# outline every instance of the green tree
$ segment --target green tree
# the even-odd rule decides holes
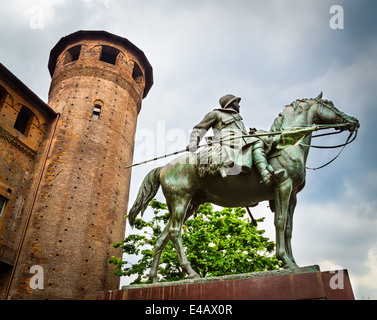
[[[276,258],[274,254],[275,246],[274,242],[263,236],[265,230],[258,230],[252,223],[246,213],[245,209],[239,208],[225,208],[220,211],[214,211],[213,206],[208,203],[201,206],[193,218],[187,220],[183,228],[182,239],[189,262],[195,271],[202,277],[208,277],[279,269],[282,265]],[[133,255],[143,255],[135,265],[120,258],[112,257],[108,262],[115,265],[114,270],[116,275],[121,276],[138,275],[134,283],[149,283],[148,273],[152,262],[155,243],[163,227],[167,224],[170,215],[165,204],[152,199],[150,206],[153,210],[154,216],[152,220],[148,222],[141,219],[135,219],[135,228],[143,232],[136,234],[132,234],[113,246],[121,249],[129,257]],[[162,254],[159,269],[160,281],[173,281],[185,279],[186,274],[182,272],[178,262],[178,258],[171,240]],[[261,223],[264,218],[256,220]]]

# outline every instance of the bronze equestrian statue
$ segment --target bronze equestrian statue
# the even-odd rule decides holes
[[[215,134],[213,138],[214,141],[222,141],[209,148],[205,148],[199,155],[199,172],[201,176],[207,173],[213,174],[220,173],[223,178],[230,174],[233,175],[250,171],[253,163],[254,163],[259,172],[264,183],[269,184],[274,180],[279,180],[284,173],[283,170],[274,171],[273,167],[268,164],[265,152],[265,143],[260,139],[252,137],[246,137],[248,134],[239,113],[240,109],[239,102],[242,99],[229,94],[222,97],[219,101],[221,109],[215,109],[206,115],[199,124],[195,126],[190,136],[190,143],[188,147],[189,151],[195,152],[203,136],[212,128]],[[243,139],[233,139],[238,136],[243,136]]]
[[[189,264],[182,243],[181,231],[184,222],[204,203],[208,202],[225,207],[252,207],[265,200],[270,201],[270,208],[275,213],[274,221],[276,233],[276,257],[283,262],[285,268],[298,268],[292,253],[291,243],[293,215],[296,204],[296,196],[305,186],[306,162],[310,147],[312,135],[310,130],[295,143],[283,148],[277,148],[277,144],[281,144],[281,137],[288,131],[324,125],[352,132],[358,131],[360,121],[338,110],[331,101],[322,99],[322,92],[318,97],[310,99],[300,99],[293,102],[284,109],[274,121],[269,132],[263,134],[261,139],[247,133],[239,115],[239,98],[228,95],[219,100],[222,108],[211,112],[195,127],[190,139],[189,150],[194,151],[208,128],[213,128],[215,137],[207,148],[197,153],[191,152],[177,158],[166,165],[152,170],[145,178],[140,188],[135,202],[128,215],[130,225],[133,226],[136,216],[143,213],[161,185],[171,216],[169,222],[157,240],[149,278],[154,282],[158,281],[157,274],[161,253],[171,239],[178,254],[179,263],[190,279],[200,277]]]

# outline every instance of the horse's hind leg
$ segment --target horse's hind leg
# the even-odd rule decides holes
[[[157,276],[158,272],[158,268],[162,253],[166,246],[170,240],[170,229],[171,221],[170,219],[168,223],[165,227],[163,231],[157,239],[153,258],[152,264],[149,275],[150,280],[154,283],[158,282],[158,278]],[[190,203],[189,207],[186,214],[184,221],[185,221],[198,209],[199,205],[200,204],[193,205]]]
[[[170,233],[170,237],[173,242],[175,249],[176,249],[180,265],[184,272],[188,274],[189,279],[195,278],[199,278],[199,275],[194,271],[189,263],[186,255],[184,249],[182,242],[182,228],[186,215],[187,206],[188,206],[191,199],[186,197],[187,198],[181,198],[178,200],[176,200],[174,204],[170,203],[171,205],[171,218]]]
[[[165,228],[158,238],[156,242],[154,254],[152,263],[149,275],[150,280],[154,283],[158,282],[157,273],[158,275],[158,268],[161,256],[164,249],[168,243],[170,239],[170,233],[169,231],[171,222],[169,221]]]

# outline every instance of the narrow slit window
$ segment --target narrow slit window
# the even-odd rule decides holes
[[[98,103],[97,102],[94,106],[92,114],[92,118],[95,119],[99,119],[100,117],[102,106]]]

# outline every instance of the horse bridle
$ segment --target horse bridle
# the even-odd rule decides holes
[[[346,125],[348,121],[345,118],[345,113],[342,112],[335,108],[331,108],[324,103],[321,98],[321,100],[314,99],[319,104],[321,109],[317,111],[321,114],[324,107],[335,113],[335,115],[339,117],[343,120],[341,125],[335,125],[331,124],[325,125],[318,125],[319,127],[328,128],[334,128],[341,131],[336,132],[321,134],[313,136],[311,137],[313,138],[331,135],[342,133],[345,129]],[[308,145],[301,142],[300,145],[307,147],[317,148],[322,149],[330,149],[341,148],[338,154],[332,159],[323,165],[318,167],[312,168],[307,166],[306,169],[315,170],[323,168],[330,164],[338,158],[346,146],[351,143],[356,139],[357,135],[357,130],[351,132],[347,138],[345,143],[339,145],[331,146]]]

